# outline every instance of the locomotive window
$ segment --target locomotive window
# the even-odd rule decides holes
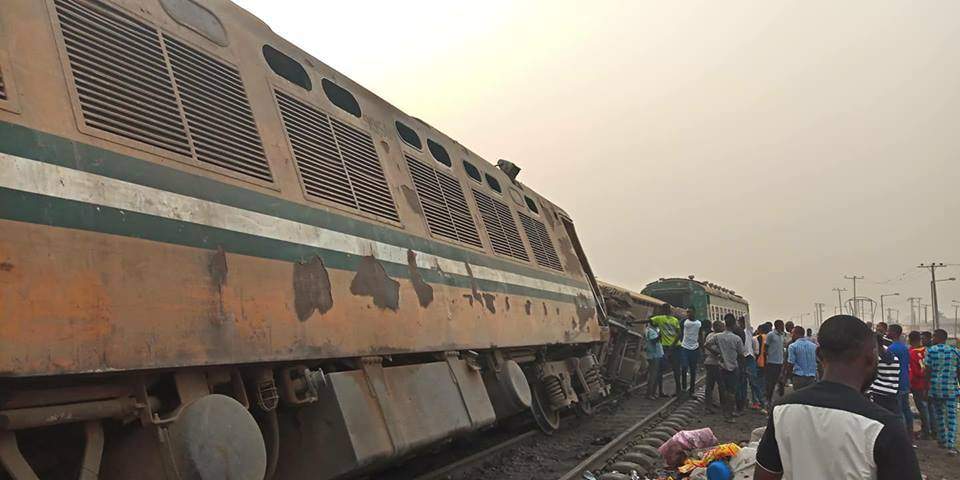
[[[325,94],[332,103],[341,109],[359,118],[361,115],[361,111],[359,103],[352,93],[340,86],[325,78],[321,82]]]
[[[502,193],[502,190],[499,181],[493,177],[489,174],[485,174],[485,178],[488,185],[491,189],[499,193]]]
[[[533,199],[527,196],[524,196],[527,207],[533,212],[535,213],[539,213],[537,206]]]
[[[395,121],[395,127],[402,141],[407,144],[419,150],[422,149],[422,143],[420,138],[414,130],[405,124],[399,121]]]
[[[464,169],[469,177],[476,182],[481,183],[482,181],[482,177],[480,171],[472,164],[466,161],[462,161]]]
[[[229,43],[226,32],[220,20],[211,12],[193,0],[161,0],[161,6],[172,19],[206,38],[215,44],[226,47]]]
[[[436,160],[441,163],[451,168],[452,164],[451,158],[448,153],[444,147],[430,139],[427,140],[428,147],[431,153]]]
[[[265,44],[262,48],[262,53],[265,60],[273,72],[294,84],[295,84],[308,91],[312,90],[312,83],[310,78],[303,66],[299,62],[283,53],[271,46]]]

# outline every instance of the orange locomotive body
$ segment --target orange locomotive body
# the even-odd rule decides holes
[[[560,409],[605,395],[595,355],[606,336],[596,285],[568,215],[515,178],[518,170],[506,161],[495,167],[440,132],[399,110],[276,35],[259,20],[226,0],[6,0],[0,4],[0,461],[9,477],[154,478],[332,478],[365,472],[432,443],[531,408],[543,428],[556,428]]]

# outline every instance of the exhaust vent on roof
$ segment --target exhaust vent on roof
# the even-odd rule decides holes
[[[371,137],[365,133],[331,118],[327,114],[277,90],[275,93],[287,135],[291,145],[305,190],[308,195],[340,204],[393,221],[400,221]]]
[[[183,155],[190,156],[191,152],[171,79],[164,58],[159,35],[156,29],[100,3],[82,0],[56,0],[57,13],[78,96],[84,122],[87,126]]]
[[[194,146],[198,160],[269,182],[272,178],[260,138],[239,72],[233,67],[216,60],[176,40],[165,36],[166,48],[173,67],[174,76],[186,117],[188,130]]]
[[[529,256],[520,236],[515,220],[509,207],[505,204],[477,190],[472,191],[477,204],[492,247],[496,253],[529,262]]]
[[[551,239],[543,223],[523,213],[519,213],[524,229],[533,251],[536,261],[538,265],[562,271],[563,269]]]
[[[478,247],[482,246],[473,218],[467,205],[462,187],[457,179],[433,168],[407,155],[407,161],[417,194],[429,229],[432,234]]]

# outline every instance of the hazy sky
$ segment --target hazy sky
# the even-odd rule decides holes
[[[823,301],[831,314],[837,300],[832,287],[852,287],[843,275],[866,275],[857,292],[879,299],[880,292],[901,292],[887,301],[909,319],[906,296],[930,298],[929,274],[914,267],[922,262],[960,263],[960,29],[959,1],[675,1],[488,1],[326,2],[239,0],[284,37],[411,114],[424,119],[489,160],[509,159],[522,167],[521,179],[572,214],[595,271],[605,280],[636,289],[659,277],[693,274],[737,290],[750,301],[754,320],[789,319]],[[952,299],[960,300],[960,282],[939,283],[941,309],[953,315]],[[960,276],[960,266],[938,271],[940,276]]]

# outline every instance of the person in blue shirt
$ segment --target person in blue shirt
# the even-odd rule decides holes
[[[901,413],[904,418],[907,432],[913,432],[913,419],[912,412],[909,406],[909,370],[910,362],[909,347],[905,344],[902,326],[898,324],[893,324],[888,326],[886,336],[891,342],[887,350],[897,357],[900,365],[900,371],[899,392],[897,396]]]
[[[799,390],[811,385],[816,382],[817,374],[817,363],[816,354],[817,346],[810,338],[806,336],[803,326],[795,326],[793,334],[798,338],[788,346],[788,357],[784,377],[791,378],[795,390]]]
[[[657,396],[658,390],[660,396],[663,396],[663,386],[662,373],[660,369],[664,353],[658,329],[652,325],[646,325],[645,330],[645,354],[648,362],[647,377],[647,398],[654,399],[660,398]]]

